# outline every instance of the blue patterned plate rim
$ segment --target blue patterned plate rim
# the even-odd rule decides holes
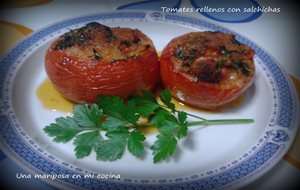
[[[234,34],[242,42],[252,47],[256,52],[259,63],[268,74],[270,84],[275,90],[273,91],[275,102],[272,109],[273,112],[266,129],[257,142],[257,146],[252,146],[250,150],[255,154],[248,154],[247,151],[237,159],[233,160],[226,166],[222,166],[215,170],[208,171],[206,175],[196,174],[183,178],[150,180],[122,179],[113,179],[107,180],[90,178],[84,179],[76,179],[68,178],[56,180],[46,179],[46,182],[61,188],[76,189],[131,189],[134,187],[140,189],[212,189],[240,187],[258,178],[269,170],[278,163],[293,142],[297,129],[298,119],[296,115],[299,111],[298,102],[294,87],[285,71],[275,60],[270,54],[243,36],[227,29],[201,20],[197,18],[173,14],[166,14],[159,12],[129,11],[116,11],[114,12],[105,12],[97,14],[73,18],[64,20],[45,27],[33,33],[20,42],[1,60],[0,69],[0,144],[3,151],[13,160],[22,167],[32,173],[48,174],[57,172],[71,175],[82,174],[87,171],[68,163],[60,160],[43,150],[39,151],[31,145],[35,144],[33,140],[22,130],[22,124],[18,122],[11,105],[9,94],[8,90],[12,84],[10,78],[18,65],[22,64],[22,60],[29,47],[36,46],[37,49],[43,43],[43,39],[64,28],[93,21],[105,21],[114,22],[114,20],[125,21],[172,23],[183,26],[220,31]]]

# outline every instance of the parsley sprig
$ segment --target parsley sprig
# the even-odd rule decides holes
[[[96,102],[90,105],[86,104],[79,104],[74,106],[73,111],[73,116],[61,117],[57,118],[55,122],[45,127],[44,130],[49,136],[54,137],[53,141],[59,143],[65,143],[73,140],[75,154],[78,159],[86,157],[93,151],[95,151],[97,160],[108,161],[113,161],[121,158],[126,150],[134,156],[139,158],[143,157],[146,137],[141,131],[142,127],[156,126],[158,131],[156,139],[151,147],[154,163],[160,162],[168,157],[173,155],[176,149],[177,142],[188,135],[188,128],[192,126],[197,126],[219,124],[252,123],[253,119],[230,119],[210,120],[182,111],[177,110],[175,106],[171,101],[172,97],[169,90],[165,90],[160,93],[158,99],[149,91],[142,90],[141,95],[133,95],[126,101],[123,100],[116,96],[99,96]],[[188,116],[198,119],[198,121],[188,122]]]

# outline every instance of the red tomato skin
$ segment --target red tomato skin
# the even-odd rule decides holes
[[[83,61],[76,57],[67,55],[62,51],[54,50],[55,41],[47,51],[45,58],[45,65],[46,73],[56,89],[65,97],[75,102],[82,103],[88,103],[95,102],[97,95],[111,95],[118,96],[122,98],[125,98],[134,93],[139,93],[141,89],[151,90],[155,87],[159,80],[159,66],[158,57],[155,49],[147,50],[140,56],[134,59],[133,58],[109,63],[98,61]]]

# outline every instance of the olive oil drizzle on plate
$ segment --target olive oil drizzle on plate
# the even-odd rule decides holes
[[[36,93],[38,98],[42,104],[44,108],[53,111],[57,111],[71,113],[72,111],[72,109],[75,104],[75,103],[63,97],[54,87],[49,79],[47,78],[40,84],[36,90]]]

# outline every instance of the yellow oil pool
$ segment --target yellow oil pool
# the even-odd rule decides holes
[[[72,109],[75,103],[65,98],[56,90],[52,84],[49,79],[45,79],[38,87],[36,91],[37,96],[42,104],[45,108],[54,111],[58,111],[71,113],[72,111]]]

